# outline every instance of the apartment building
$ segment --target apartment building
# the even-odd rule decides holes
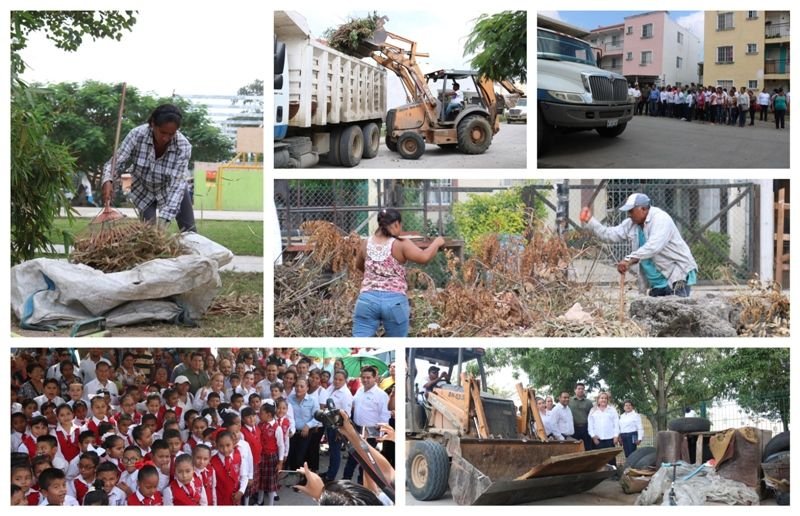
[[[771,90],[780,87],[789,92],[790,76],[790,11],[707,11],[704,24],[705,38],[704,51],[705,55],[704,72],[704,83],[728,88],[745,86],[752,89],[764,89]]]
[[[701,59],[702,49],[699,38],[670,18],[668,11],[654,11],[625,17],[623,23],[606,27],[601,27],[590,32],[589,41],[603,52],[599,67],[621,73],[627,77],[630,83],[652,83],[658,85],[678,85],[698,82],[698,63]]]

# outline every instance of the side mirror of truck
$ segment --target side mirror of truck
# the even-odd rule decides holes
[[[283,72],[285,64],[286,54],[286,44],[278,41],[275,37],[274,64],[274,90],[281,90],[283,87]]]

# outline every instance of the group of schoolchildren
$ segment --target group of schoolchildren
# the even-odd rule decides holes
[[[785,116],[788,109],[788,94],[784,93],[783,88],[775,88],[771,94],[765,88],[761,93],[744,87],[726,89],[721,87],[688,85],[658,87],[650,85],[640,89],[638,84],[634,84],[629,90],[629,95],[633,97],[635,102],[635,114],[679,119],[683,121],[697,121],[708,122],[712,125],[738,125],[743,128],[749,115],[749,126],[754,125],[757,112],[761,121],[768,121],[768,114],[772,111],[777,129],[785,129]]]
[[[270,385],[271,398],[264,399],[250,387],[246,403],[240,387],[234,387],[226,397],[222,373],[212,374],[207,385],[192,395],[187,376],[177,376],[173,386],[161,389],[155,384],[141,390],[138,385],[123,386],[116,400],[108,388],[87,394],[80,379],[69,385],[66,400],[61,398],[60,379],[44,379],[43,393],[35,399],[14,398],[17,389],[12,389],[11,440],[11,505],[272,505],[278,498],[278,472],[286,462],[294,429],[292,410],[281,382]],[[103,358],[95,366],[96,377],[104,384],[111,372],[111,365]]]

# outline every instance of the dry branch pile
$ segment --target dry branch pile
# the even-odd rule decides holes
[[[341,52],[351,55],[362,56],[357,51],[364,40],[370,38],[373,34],[377,27],[379,17],[375,11],[371,14],[364,18],[352,18],[340,26],[327,29],[324,34],[325,39],[327,39],[329,46]]]
[[[161,258],[171,258],[186,254],[188,251],[182,243],[179,234],[170,234],[153,224],[137,221],[126,221],[102,229],[98,228],[76,238],[69,258],[72,263],[84,264],[107,273],[124,271],[151,260]]]
[[[412,305],[411,336],[477,336],[510,335],[561,336],[617,335],[634,336],[645,334],[634,322],[619,323],[616,319],[616,306],[588,285],[570,280],[570,263],[588,250],[570,250],[561,238],[546,229],[538,228],[521,237],[510,238],[487,235],[482,239],[474,256],[462,263],[450,251],[446,252],[447,266],[450,278],[444,288],[437,288],[433,279],[420,269],[408,268],[409,299]],[[313,247],[313,251],[275,269],[275,336],[345,336],[351,334],[352,313],[360,286],[361,274],[354,266],[360,240],[356,234],[347,236],[327,222],[305,223],[303,229]],[[578,301],[588,308],[589,322],[577,323],[561,316]]]
[[[765,285],[756,278],[748,282],[748,289],[738,294],[730,300],[741,309],[739,320],[740,326],[738,331],[740,336],[755,337],[789,336],[789,326],[790,304],[789,298],[782,292],[780,286],[776,283]]]

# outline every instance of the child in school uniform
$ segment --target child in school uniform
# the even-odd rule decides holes
[[[109,435],[103,442],[103,447],[105,450],[105,461],[113,464],[118,470],[120,474],[125,470],[122,460],[125,448],[125,440],[118,435]]]
[[[217,487],[216,475],[215,470],[211,467],[210,463],[212,455],[211,447],[204,444],[198,444],[192,451],[192,456],[195,475],[200,479],[205,491],[208,505],[215,506],[217,505],[216,491]]]
[[[183,418],[183,423],[181,427],[181,435],[182,441],[187,442],[191,434],[192,425],[195,419],[199,418],[199,412],[192,408],[186,409],[184,407]]]
[[[249,447],[252,458],[252,480],[245,495],[246,503],[250,496],[252,496],[257,492],[257,488],[259,481],[259,465],[261,458],[261,432],[257,425],[256,414],[251,407],[247,406],[242,409],[241,414],[241,423],[240,433]]]
[[[56,439],[53,435],[48,434],[37,437],[36,455],[49,457],[53,466],[60,469],[66,473],[69,463],[61,457],[58,451],[58,444]]]
[[[49,505],[78,506],[79,504],[75,498],[67,493],[67,485],[64,471],[57,468],[48,468],[39,475],[39,484],[42,495],[39,505]]]
[[[139,447],[135,445],[131,445],[124,449],[122,462],[125,467],[125,471],[120,475],[120,479],[117,485],[121,489],[128,495],[135,493],[138,488],[137,481],[137,463],[143,462],[143,456]]]
[[[56,412],[58,420],[58,424],[52,433],[57,439],[59,454],[69,463],[80,454],[79,438],[80,430],[74,423],[74,413],[71,407],[67,404],[63,404],[58,407]]]
[[[159,491],[163,491],[168,485],[170,481],[170,470],[172,462],[172,458],[170,452],[169,447],[165,440],[160,439],[153,442],[152,449],[152,461],[157,468],[159,476],[158,489]]]
[[[215,441],[217,450],[217,454],[211,459],[211,466],[215,471],[217,483],[216,490],[217,505],[239,505],[247,487],[248,478],[242,467],[243,458],[236,444],[234,434],[226,429],[217,433]]]
[[[95,434],[90,430],[80,431],[78,436],[79,454],[72,459],[69,464],[66,471],[66,477],[67,481],[71,481],[79,475],[78,463],[80,458],[80,455],[88,451],[92,451],[89,449],[95,444]]]
[[[137,481],[138,489],[132,494],[127,497],[127,506],[144,506],[163,505],[163,499],[161,494],[158,489],[159,479],[159,472],[155,465],[147,464],[138,470]]]
[[[79,427],[83,427],[86,423],[88,419],[88,408],[86,403],[82,399],[77,401],[72,405],[74,416],[74,424]]]
[[[282,468],[284,452],[284,444],[283,431],[276,418],[276,406],[269,400],[261,406],[259,414],[260,420],[259,427],[261,434],[261,457],[257,488],[259,493],[258,500],[260,505],[273,505],[273,501],[278,492],[277,472]],[[264,498],[266,494],[266,504]]]
[[[14,452],[18,451],[21,444],[23,435],[27,432],[27,419],[24,413],[20,412],[15,412],[11,414],[11,451]]]
[[[33,474],[30,466],[26,464],[16,464],[11,467],[11,484],[18,486],[22,491],[27,503],[25,504],[35,506],[39,504],[41,496],[39,490],[33,488]]]
[[[191,433],[184,446],[184,452],[191,454],[194,448],[199,444],[206,444],[207,442],[203,436],[203,432],[209,427],[207,420],[201,417],[196,417],[191,424]]]
[[[30,421],[30,428],[21,436],[21,443],[16,451],[23,453],[27,453],[32,460],[37,454],[37,441],[39,437],[49,434],[49,427],[46,419],[42,416],[35,416]]]
[[[132,428],[131,435],[135,445],[139,448],[143,459],[147,460],[151,458],[152,432],[151,427],[143,423],[142,424]]]
[[[107,412],[108,410],[108,405],[103,394],[102,396],[98,394],[91,398],[90,404],[92,415],[92,417],[82,426],[81,431],[90,430],[95,434],[96,442],[101,442],[101,434],[99,430],[99,425],[103,422],[108,422]]]
[[[80,474],[73,480],[67,483],[68,494],[76,499],[79,504],[83,505],[83,500],[86,494],[94,483],[96,479],[96,470],[99,464],[99,456],[94,451],[89,451],[80,455],[78,466]]]
[[[26,497],[24,495],[24,491],[18,486],[14,484],[11,484],[10,506],[17,506],[28,505]]]
[[[165,505],[188,506],[204,506],[208,505],[206,493],[200,478],[194,474],[193,460],[191,456],[186,454],[182,454],[175,459],[174,469],[175,473],[174,477],[169,484],[162,492]]]
[[[120,477],[120,470],[110,462],[100,463],[96,471],[96,486],[99,482],[102,490],[106,493],[108,500],[108,505],[113,506],[121,506],[126,505],[126,501],[127,495],[118,485]]]

